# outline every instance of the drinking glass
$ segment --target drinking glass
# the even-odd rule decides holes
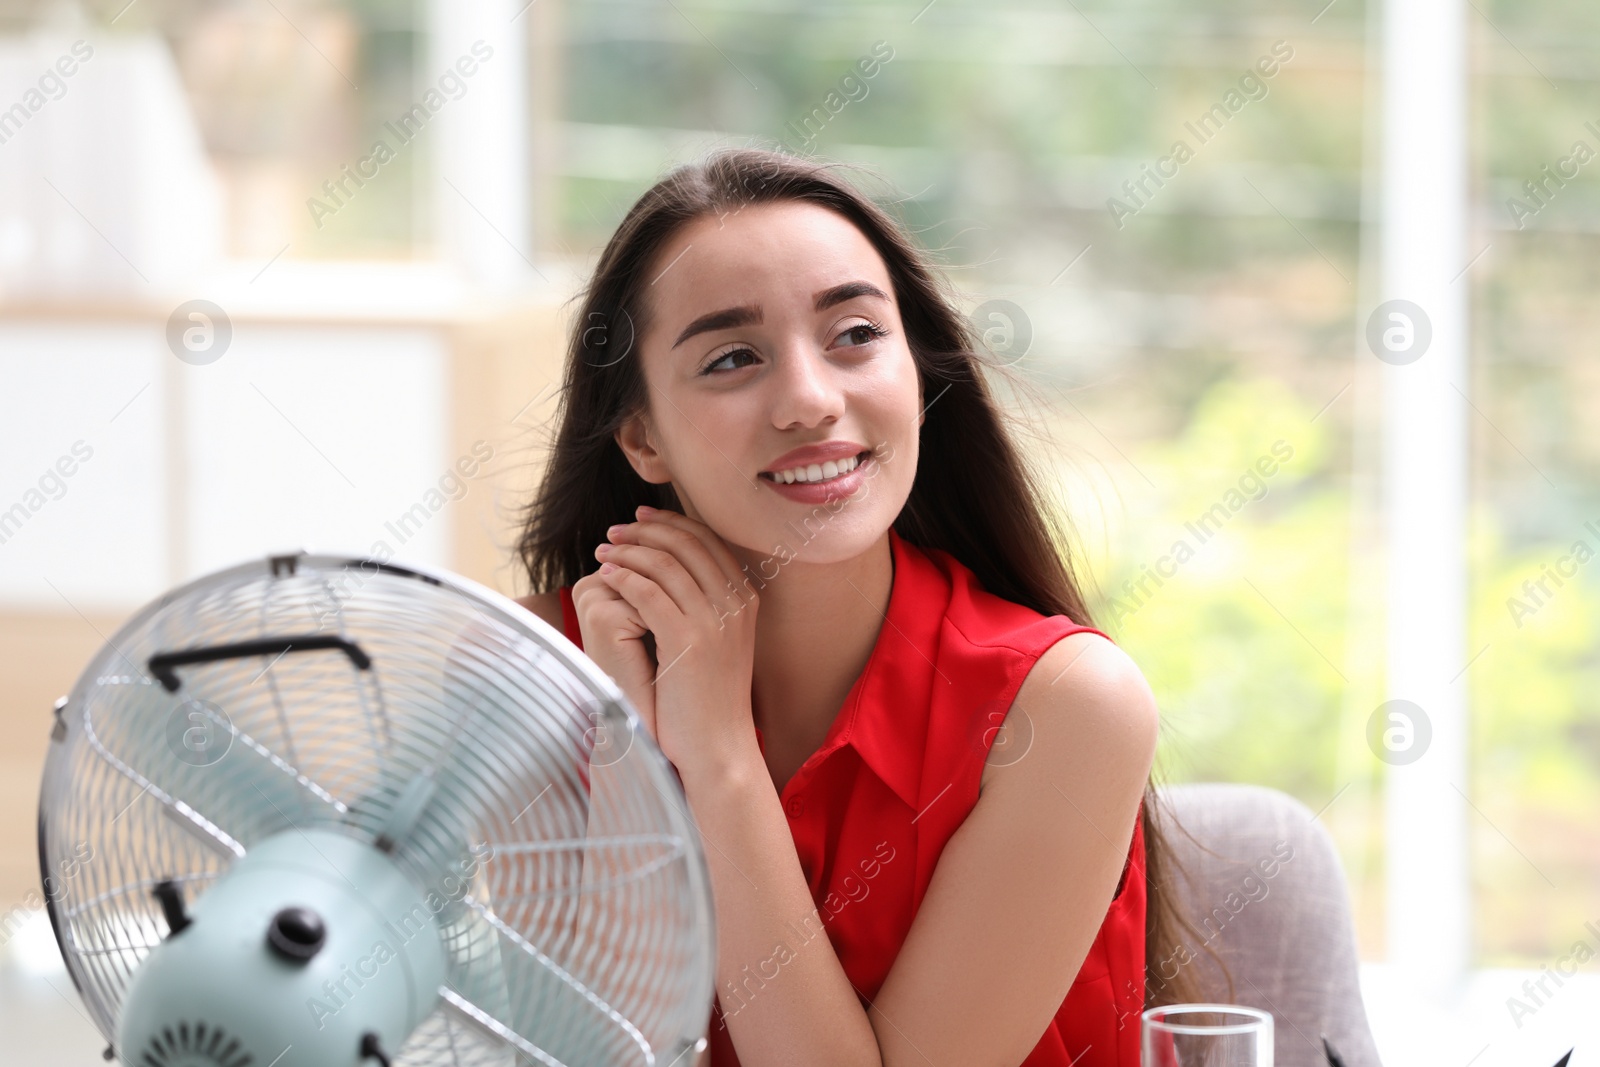
[[[1147,1009],[1142,1016],[1142,1067],[1272,1067],[1274,1043],[1273,1019],[1269,1013],[1250,1007],[1225,1004],[1177,1004]]]

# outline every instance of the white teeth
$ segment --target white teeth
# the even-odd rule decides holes
[[[772,474],[772,479],[785,484],[818,482],[832,479],[855,469],[859,464],[859,456],[852,456],[845,459],[783,470]]]

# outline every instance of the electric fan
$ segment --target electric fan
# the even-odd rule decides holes
[[[39,838],[48,912],[66,965],[112,1056],[137,1067],[304,1067],[521,1065],[692,1067],[711,1014],[715,955],[714,914],[704,853],[678,777],[616,685],[561,634],[505,597],[456,575],[382,561],[300,552],[237,565],[181,586],[143,608],[99,651],[57,709],[41,794]]]

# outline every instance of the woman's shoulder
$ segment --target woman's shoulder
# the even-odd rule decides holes
[[[922,549],[923,554],[943,571],[948,587],[947,619],[972,645],[1002,647],[1035,656],[1055,642],[1080,633],[1091,635],[1113,644],[1111,637],[1092,624],[1077,622],[1063,614],[1045,614],[1030,606],[1009,599],[987,589],[976,572],[957,557],[947,551]]]
[[[1034,772],[1048,767],[1053,774],[1073,778],[1087,775],[1111,789],[1147,780],[1153,760],[1160,726],[1159,705],[1143,673],[1126,651],[1096,631],[1085,629],[1067,633],[1048,647],[1030,666],[994,739],[994,752],[1023,754],[987,758],[981,775],[980,794],[1000,777],[1018,777],[1009,767],[1029,762]]]
[[[558,632],[564,632],[564,619],[562,598],[560,589],[542,593],[537,593],[515,598],[515,602],[547,623]]]
[[[1159,706],[1147,679],[1130,654],[1097,630],[1082,629],[1068,632],[1049,646],[1032,664],[1019,689],[1014,704],[1026,708],[1033,725],[1039,729],[1061,729],[1075,744],[1101,744],[1136,761],[1153,754],[1159,723]]]

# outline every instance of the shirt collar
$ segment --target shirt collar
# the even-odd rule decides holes
[[[872,771],[910,808],[917,810],[934,684],[941,684],[935,664],[939,648],[939,635],[951,599],[951,579],[925,551],[902,539],[891,526],[889,534],[894,571],[888,609],[865,668],[853,688],[842,711],[838,744],[849,744]]]

